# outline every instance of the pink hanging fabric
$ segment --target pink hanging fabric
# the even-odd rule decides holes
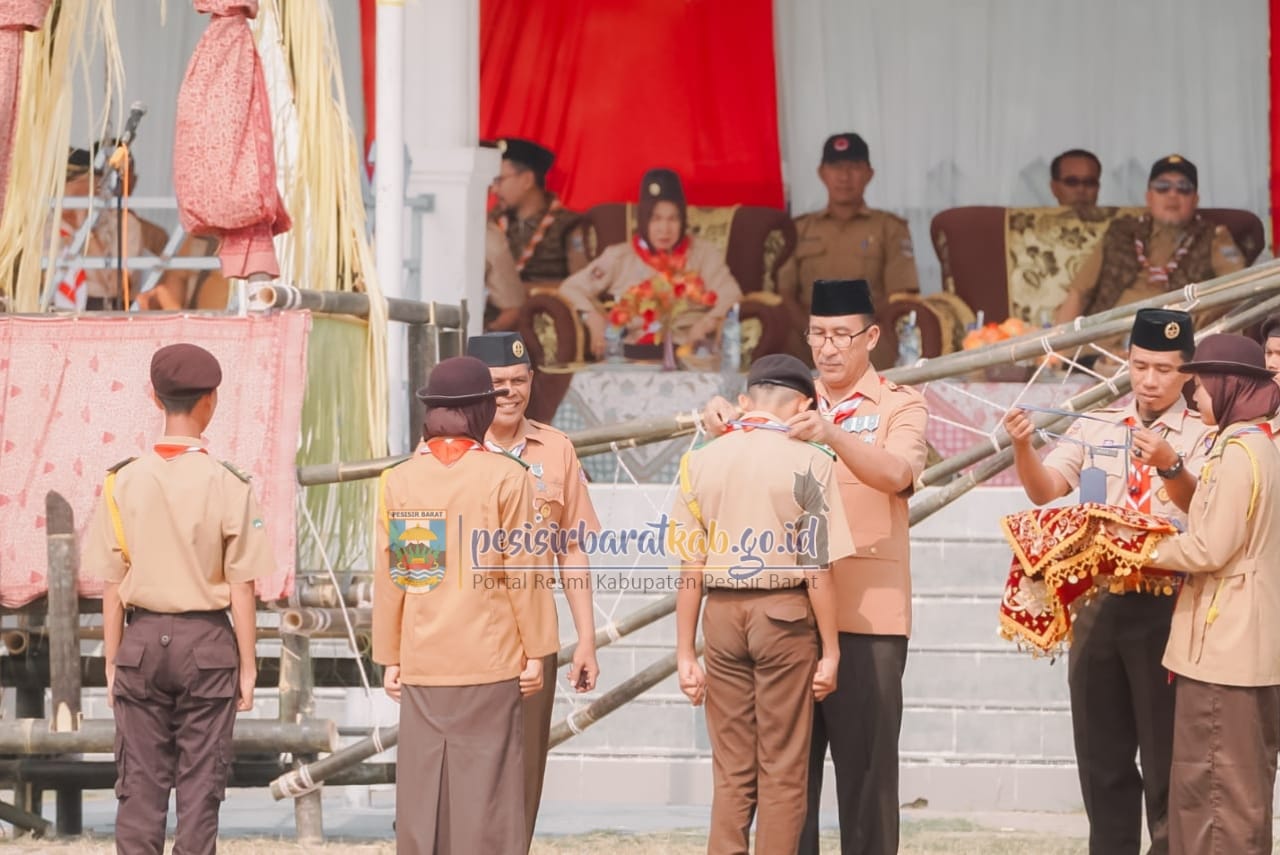
[[[289,230],[291,222],[277,188],[271,115],[262,66],[248,22],[258,11],[258,0],[194,0],[195,11],[213,16],[190,61],[179,93],[174,146],[174,182],[181,222],[189,232],[199,235],[216,235],[222,238],[219,253],[224,276],[243,279],[256,272],[275,277],[280,274],[271,236]]]
[[[7,193],[10,165],[18,112],[18,101],[21,85],[21,72],[25,31],[41,29],[52,0],[5,0],[0,6],[0,218],[3,214]]]

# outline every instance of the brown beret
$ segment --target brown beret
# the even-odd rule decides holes
[[[150,370],[152,386],[157,394],[166,397],[182,397],[202,394],[217,388],[222,380],[221,368],[215,357],[206,350],[193,344],[181,343],[160,348],[153,356]]]

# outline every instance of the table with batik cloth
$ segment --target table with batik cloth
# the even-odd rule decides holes
[[[701,409],[717,393],[733,400],[743,389],[745,376],[693,371],[663,372],[657,365],[631,364],[596,364],[576,373],[552,424],[565,432]],[[1057,406],[1093,382],[1086,377],[1030,384],[986,382],[950,384],[934,383],[923,389],[932,416],[927,429],[927,440],[942,457],[951,456],[985,440],[984,436],[997,428],[1006,408],[1016,401],[1042,407]],[[688,437],[620,452],[622,461],[639,482],[670,483],[675,479],[680,456],[691,446]],[[587,458],[582,462],[592,481],[630,480],[610,453]],[[1005,486],[1017,484],[1016,474],[1010,469],[986,483]]]

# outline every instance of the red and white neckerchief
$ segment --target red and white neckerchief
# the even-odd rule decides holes
[[[829,419],[837,426],[854,415],[859,405],[866,397],[863,393],[857,392],[833,406],[825,396],[819,394],[817,400],[819,414]],[[881,377],[880,382],[883,386],[885,378]]]
[[[1151,510],[1152,485],[1150,471],[1150,467],[1139,462],[1134,456],[1130,453],[1127,479],[1126,506],[1131,510],[1150,514]],[[1135,417],[1130,416],[1125,419],[1124,425],[1132,429],[1137,429],[1139,425]]]
[[[1167,283],[1172,272],[1177,268],[1180,261],[1187,253],[1190,247],[1191,233],[1187,232],[1180,240],[1170,260],[1162,266],[1156,266],[1149,264],[1145,251],[1145,243],[1139,238],[1135,238],[1135,250],[1138,262],[1147,272],[1149,282]]]
[[[546,213],[529,239],[515,265],[517,273],[521,273],[544,238],[548,230],[555,220],[555,216],[562,206],[558,198],[553,198]],[[509,217],[504,214],[497,221],[499,227],[505,235],[508,231],[510,221]]]
[[[759,416],[751,416],[735,420],[729,423],[727,432],[741,431],[748,433],[756,429],[756,425],[764,426],[767,425],[779,426],[782,424],[771,418]]]
[[[83,311],[87,303],[87,274],[83,267],[75,266],[63,266],[64,272],[58,282],[54,295],[54,307],[58,309]],[[60,226],[60,233],[62,249],[61,257],[65,260],[71,259],[66,249],[73,236],[65,224]]]
[[[207,449],[203,446],[174,443],[158,443],[153,446],[153,450],[166,461],[171,461],[184,455],[193,453],[208,454]]]
[[[433,437],[418,446],[416,453],[420,455],[430,455],[436,457],[446,466],[451,466],[459,460],[468,452],[474,450],[483,451],[487,450],[484,445],[468,437]]]

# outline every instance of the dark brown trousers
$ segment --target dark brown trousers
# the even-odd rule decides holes
[[[707,688],[706,717],[712,753],[714,787],[707,855],[746,855],[753,818],[758,815],[756,843],[757,853],[794,853],[805,818],[808,755],[813,716],[812,683],[818,652],[818,637],[806,592],[799,588],[782,591],[709,591],[703,615]]]
[[[1230,687],[1178,677],[1176,683],[1176,708],[1170,798],[1170,852],[1174,855],[1261,855],[1272,852],[1272,807],[1280,739],[1280,686],[1252,687]]]
[[[395,809],[398,855],[516,855],[524,851],[526,833],[524,787],[522,702],[517,679],[475,686],[402,686]]]
[[[543,787],[549,742],[549,734],[555,699],[557,660],[558,654],[553,653],[543,658],[543,687],[538,693],[522,700],[524,737],[525,807],[527,834],[527,849],[532,843]]]
[[[177,824],[173,854],[216,853],[218,818],[232,759],[232,738],[238,694],[238,655],[234,635],[226,613],[159,614],[137,611],[132,614],[116,656],[113,710],[116,727],[117,796],[119,800],[115,829],[117,852],[123,855],[159,855],[163,852],[170,791],[176,788]]]
[[[1174,693],[1167,670],[1161,663],[1167,645],[1174,598],[1135,594],[1120,596],[1104,595],[1077,613],[1068,665],[1073,732],[1084,806],[1090,822],[1090,855],[1138,855],[1141,845],[1141,826],[1144,795],[1152,854],[1162,855],[1168,851],[1168,792],[1173,740]],[[1141,773],[1134,761],[1140,755]]]
[[[808,811],[799,851],[802,855],[819,855],[818,822],[824,764],[829,744],[836,780],[842,855],[894,855],[899,849],[899,741],[903,709],[902,679],[906,664],[908,645],[907,637],[839,633],[840,657],[837,691],[816,705],[809,761]]]

